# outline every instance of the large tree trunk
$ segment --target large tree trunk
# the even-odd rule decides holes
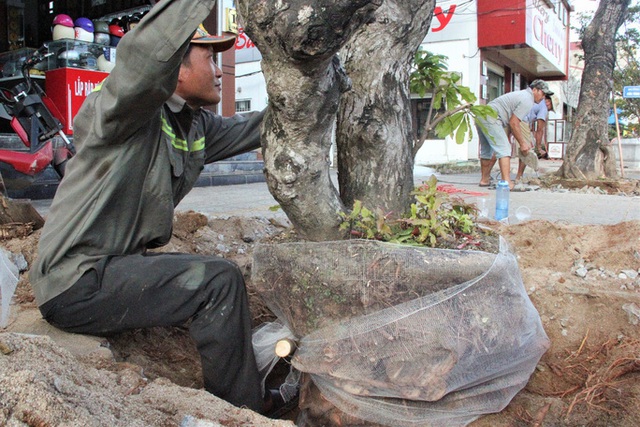
[[[345,210],[338,194],[330,179],[329,170],[329,158],[332,130],[341,94],[349,88],[349,82],[335,55],[357,28],[369,20],[383,0],[330,0],[274,2],[251,0],[238,0],[237,7],[246,31],[262,54],[262,66],[266,80],[269,103],[263,126],[262,139],[267,183],[271,192],[298,231],[311,240],[328,240],[342,237],[338,229],[340,218],[337,212]]]
[[[353,83],[352,90],[343,96],[339,112],[336,133],[340,190],[343,202],[351,207],[356,199],[371,207],[379,207],[386,211],[399,215],[408,209],[410,202],[410,193],[413,189],[413,174],[412,135],[409,78],[414,55],[429,29],[436,0],[387,0],[376,12],[374,20],[361,27],[341,52],[347,72]]]
[[[602,177],[618,177],[613,148],[608,144],[607,121],[609,114],[609,100],[613,85],[613,73],[616,57],[615,36],[626,15],[630,0],[601,0],[595,15],[586,29],[582,43],[585,56],[585,66],[583,74],[578,107],[575,115],[572,135],[568,145],[564,163],[557,173],[564,178],[591,179]]]

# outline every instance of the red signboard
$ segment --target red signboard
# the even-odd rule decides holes
[[[63,117],[59,117],[64,127],[63,130],[67,136],[73,134],[73,119],[80,108],[87,95],[93,91],[97,85],[103,81],[108,75],[108,73],[76,68],[65,67],[46,72],[45,86],[47,95],[53,102]]]
[[[506,46],[516,46],[525,43],[526,39],[526,20],[527,16],[526,9],[527,4],[525,0],[483,0],[478,2],[478,44],[479,48]]]

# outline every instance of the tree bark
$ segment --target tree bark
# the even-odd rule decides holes
[[[564,178],[591,179],[606,177],[616,178],[618,174],[616,167],[613,147],[609,143],[608,132],[609,100],[613,85],[613,73],[616,57],[615,36],[626,15],[631,0],[601,0],[595,15],[586,29],[582,42],[585,58],[585,66],[583,74],[578,106],[574,119],[573,130],[562,167],[557,173]]]
[[[238,0],[237,8],[245,29],[262,54],[262,63],[269,101],[262,132],[262,148],[268,187],[295,227],[302,235],[311,240],[329,240],[343,237],[338,228],[341,221],[338,212],[345,210],[337,190],[331,182],[329,172],[329,155],[333,126],[342,91],[348,90],[350,83],[335,55],[357,28],[370,19],[383,0],[330,0],[273,2],[254,0]]]
[[[408,210],[410,203],[410,194],[414,187],[413,180],[412,125],[410,102],[409,77],[415,53],[429,30],[436,0],[386,0],[375,14],[375,19],[360,28],[341,52],[347,72],[352,81],[352,90],[344,95],[339,110],[336,132],[339,179],[341,197],[346,206],[352,206],[355,200],[360,200],[371,208],[378,207],[397,216]]]

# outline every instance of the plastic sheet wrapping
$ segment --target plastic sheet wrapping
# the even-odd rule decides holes
[[[267,376],[273,369],[279,358],[275,352],[275,347],[277,342],[282,339],[295,339],[294,335],[283,323],[277,322],[266,322],[255,328],[252,332],[252,344],[258,368],[262,381],[262,388],[265,389],[265,381]]]
[[[19,280],[19,272],[17,267],[14,263],[10,261],[4,250],[0,250],[0,328],[6,327],[8,323],[10,311],[10,304]]]
[[[404,302],[380,308],[381,304],[368,304],[361,315],[332,320],[313,330],[303,325],[297,328],[305,331],[292,361],[295,368],[309,374],[326,399],[346,414],[378,424],[393,426],[449,426],[466,425],[481,415],[501,411],[526,384],[549,343],[538,314],[525,291],[515,257],[501,238],[501,252],[497,254],[429,249],[407,248],[410,257],[428,259],[422,273],[411,280],[427,280],[422,287],[411,286],[412,294],[421,287],[426,291]],[[279,316],[291,321],[304,310],[299,307],[291,307],[291,301],[270,299]],[[259,258],[267,260],[274,248],[254,252],[254,275],[258,278],[264,271]],[[362,295],[371,284],[372,277],[362,273],[360,290],[357,285],[346,292]],[[375,245],[374,250],[386,252],[384,259],[391,265],[389,253],[401,249]],[[331,274],[338,276],[349,270],[333,264]],[[329,247],[340,252],[339,242],[330,242]],[[349,262],[345,256],[333,257],[338,263]],[[394,281],[402,276],[397,274],[386,279]],[[363,256],[366,266],[370,266],[371,259]],[[344,284],[344,277],[336,277],[337,282]],[[321,276],[321,283],[326,283],[327,277]],[[311,257],[318,256],[317,250],[313,250]],[[452,285],[451,277],[459,281]]]

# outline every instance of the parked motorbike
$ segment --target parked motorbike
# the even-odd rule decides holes
[[[31,185],[50,165],[60,178],[64,177],[66,162],[76,153],[73,144],[64,133],[61,121],[57,118],[62,116],[55,105],[46,95],[42,88],[33,82],[30,73],[33,68],[51,55],[48,51],[47,45],[44,45],[23,62],[21,68],[24,81],[11,88],[0,88],[0,119],[8,120],[12,129],[21,141],[21,146],[0,149],[0,176],[6,189],[23,189]]]

